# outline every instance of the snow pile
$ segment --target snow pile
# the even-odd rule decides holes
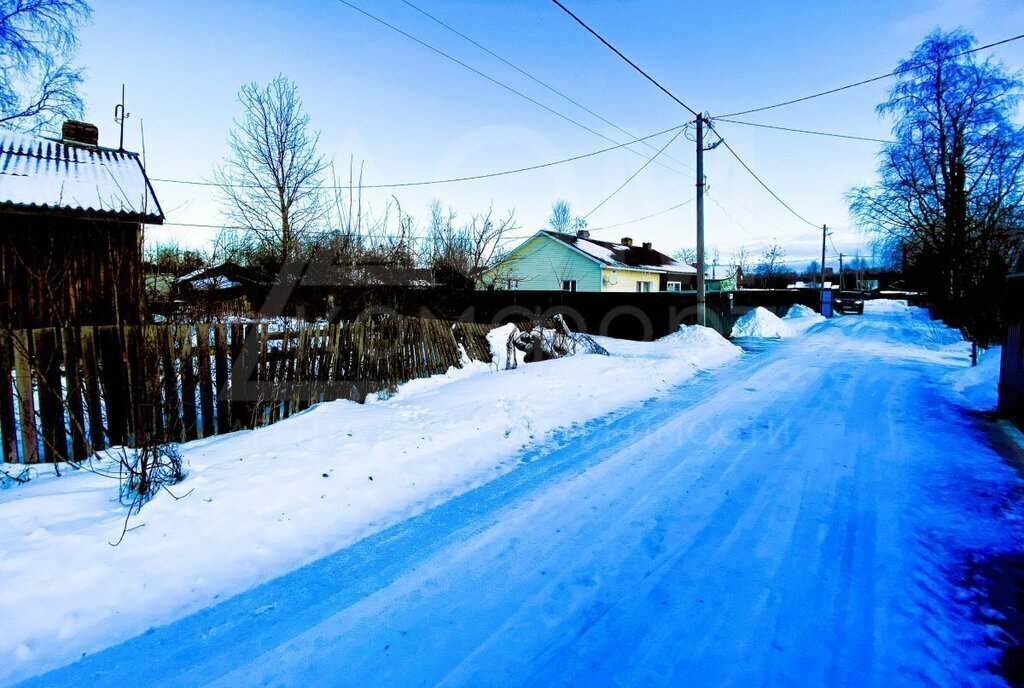
[[[733,327],[731,334],[731,338],[782,338],[791,336],[793,333],[789,325],[770,311],[762,307],[757,307],[739,318]]]
[[[787,312],[783,319],[786,320],[819,316],[812,308],[801,304],[794,304]]]
[[[998,403],[998,385],[1000,372],[1001,354],[1001,347],[996,346],[979,352],[978,365],[953,372],[946,379],[950,389],[962,399],[966,407],[974,410],[983,411],[994,410]]]
[[[795,304],[789,310],[783,319],[786,324],[794,334],[803,334],[817,325],[826,321],[826,318],[805,305]]]
[[[186,480],[172,490],[181,500],[159,493],[129,525],[134,528],[117,548],[109,546],[121,533],[126,510],[117,503],[117,481],[66,466],[60,479],[44,467],[31,483],[0,491],[0,621],[0,684],[7,685],[174,620],[295,569],[517,468],[524,446],[542,441],[555,429],[627,409],[665,392],[699,372],[735,360],[740,350],[709,328],[687,327],[659,341],[648,343],[600,339],[609,356],[584,355],[539,362],[495,373],[493,365],[477,362],[401,386],[397,394],[362,405],[343,400],[322,404],[269,427],[181,444],[180,451],[191,467]],[[499,354],[512,330],[499,328],[490,339]],[[116,470],[116,463],[99,461],[106,469]]]

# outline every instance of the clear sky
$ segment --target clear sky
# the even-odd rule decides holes
[[[143,122],[147,168],[155,178],[205,180],[226,151],[225,136],[239,111],[235,96],[241,84],[284,74],[297,83],[324,151],[346,178],[350,158],[365,165],[365,184],[457,177],[547,162],[607,147],[609,142],[513,94],[333,0],[177,0],[94,0],[94,21],[83,33],[79,61],[87,70],[87,119],[99,125],[103,145],[118,144],[112,113],[124,82],[129,96],[126,147],[140,151]],[[984,44],[1024,32],[1024,5],[1017,0],[910,0],[718,2],[569,0],[565,3],[692,107],[715,114],[778,102],[890,71],[933,28],[967,27]],[[687,121],[688,114],[575,24],[548,0],[411,0],[419,6],[633,134],[643,136]],[[805,218],[833,227],[835,247],[846,253],[869,253],[867,238],[851,225],[842,194],[852,185],[872,181],[877,145],[721,124],[718,130],[755,171]],[[438,198],[464,216],[493,207],[498,214],[514,208],[522,236],[543,227],[553,201],[563,197],[583,216],[645,163],[637,154],[619,150],[578,162],[519,175],[447,185],[394,190],[405,212],[425,221],[429,203]],[[775,238],[794,262],[807,261],[820,252],[820,232],[789,215],[721,147],[706,156],[709,193],[706,216],[708,247],[718,247],[723,261],[741,244],[756,253]],[[357,5],[620,143],[628,137],[527,79],[398,0],[350,0]],[[680,136],[660,160],[676,170],[653,164],[588,219],[592,227],[610,226],[654,213],[693,198],[693,143]],[[890,126],[873,112],[890,83],[883,81],[812,101],[750,116],[756,122],[885,138]],[[634,237],[667,252],[696,242],[693,204],[645,221],[594,231],[596,238]],[[159,182],[155,186],[170,223],[222,223],[215,189]],[[169,226],[151,232],[149,237],[203,246],[216,230]],[[1013,69],[1024,68],[1024,40],[994,49],[995,55]],[[364,200],[380,212],[393,191],[365,191]]]

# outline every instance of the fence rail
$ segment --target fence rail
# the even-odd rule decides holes
[[[474,360],[491,361],[486,336],[492,325],[391,316],[381,319],[333,324],[304,324],[282,331],[272,331],[267,324],[191,324],[49,328],[0,332],[0,437],[4,462],[29,463],[79,460],[110,446],[134,446],[142,440],[185,441],[273,423],[319,402],[342,398],[363,401],[366,396],[409,380],[440,373],[461,362],[464,354]]]

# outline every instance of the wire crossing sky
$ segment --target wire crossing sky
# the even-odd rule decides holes
[[[146,164],[154,178],[204,182],[226,152],[226,136],[239,111],[235,96],[243,82],[266,82],[281,72],[297,83],[325,154],[335,162],[335,178],[347,183],[350,163],[364,171],[365,201],[378,216],[395,195],[405,211],[424,222],[430,201],[439,199],[465,217],[492,207],[498,214],[515,208],[521,236],[543,227],[553,201],[564,197],[580,216],[595,208],[587,222],[601,238],[616,239],[621,231],[667,251],[694,244],[692,144],[682,137],[652,163],[647,163],[673,134],[617,149],[617,145],[676,127],[691,116],[549,1],[511,3],[495,0],[350,0],[398,30],[392,30],[340,1],[300,0],[289,3],[94,0],[94,23],[83,32],[79,62],[86,67],[87,118],[100,126],[101,143],[117,145],[113,108],[125,83],[129,113],[125,145],[141,151],[144,123]],[[807,3],[801,1],[682,5],[671,0],[605,3],[594,0],[565,0],[564,5],[696,112],[735,113],[716,120],[717,129],[746,164],[801,216],[830,225],[837,250],[849,255],[869,253],[867,238],[850,226],[844,194],[851,186],[872,181],[877,151],[890,136],[889,125],[874,114],[893,79],[885,78],[934,27],[970,29],[981,46],[1015,36],[1024,24],[1024,6],[1010,0],[926,0]],[[726,257],[741,243],[754,252],[775,239],[786,248],[789,261],[811,260],[820,253],[820,237],[768,195],[724,146],[705,155],[708,180],[707,243]],[[223,222],[215,187],[155,182],[171,226],[151,232],[151,237],[202,246]],[[1023,39],[984,50],[1016,70],[1024,67]],[[455,184],[384,188],[396,183],[468,178]],[[867,79],[868,83],[809,100],[803,98]],[[490,177],[490,173],[530,168],[522,173]],[[610,147],[607,152],[549,166]]]

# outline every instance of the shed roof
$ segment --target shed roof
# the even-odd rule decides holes
[[[162,210],[137,154],[8,131],[0,130],[0,210],[27,210],[35,212],[60,212],[87,217],[106,218],[161,224],[164,220]]]
[[[542,230],[541,233],[571,246],[606,266],[622,269],[634,269],[686,274],[696,274],[696,269],[654,249],[642,246],[608,242],[571,234]]]

